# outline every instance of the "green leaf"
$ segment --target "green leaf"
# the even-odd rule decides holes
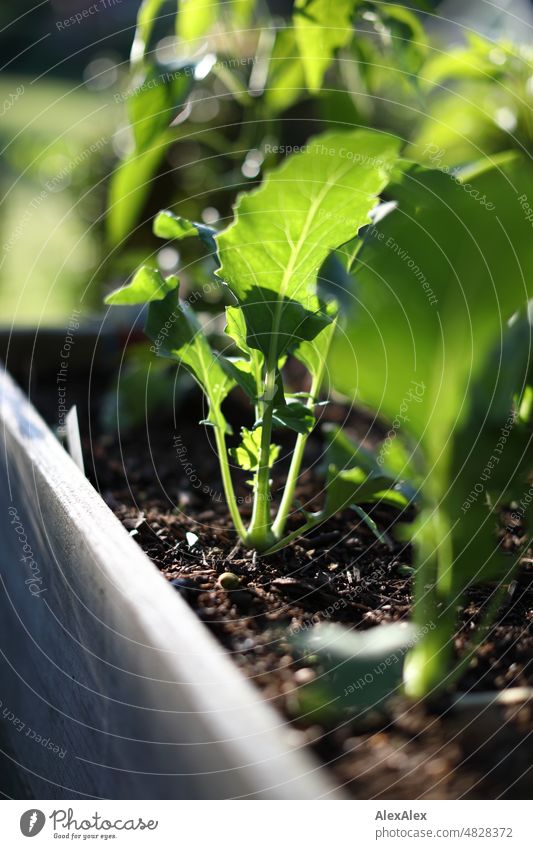
[[[262,355],[257,351],[249,346],[246,340],[247,332],[245,317],[243,311],[238,307],[226,307],[226,324],[225,333],[232,338],[239,350],[251,357],[256,356],[262,359]]]
[[[165,131],[159,136],[143,151],[130,154],[120,164],[112,176],[110,185],[107,216],[107,228],[109,239],[113,245],[118,245],[129,236],[137,221],[151,189],[151,182],[169,146],[174,139],[173,134],[169,131]]]
[[[299,401],[292,400],[286,404],[274,407],[273,416],[273,421],[276,426],[290,429],[301,434],[309,434],[313,429],[315,425],[315,417],[311,409]]]
[[[349,315],[345,334],[338,334],[332,346],[331,367],[336,388],[378,410],[392,422],[407,404],[402,429],[420,443],[439,489],[446,488],[450,436],[469,410],[466,401],[469,382],[476,377],[501,330],[502,319],[509,318],[531,296],[533,288],[533,244],[530,227],[514,187],[519,185],[524,197],[533,197],[533,168],[516,156],[478,173],[465,185],[442,172],[413,167],[408,169],[399,183],[389,188],[399,207],[375,226],[362,251],[356,273],[358,306]],[[427,387],[421,398],[409,400],[412,381]]]
[[[144,60],[155,23],[166,0],[143,0],[137,15],[136,29],[131,52],[131,61],[134,65],[140,63]]]
[[[179,0],[178,15],[176,21],[176,30],[178,37],[188,44],[195,42],[207,34],[217,21],[219,14],[219,4],[218,0]]]
[[[385,475],[369,475],[359,466],[350,469],[340,470],[333,465],[329,465],[326,486],[326,501],[323,518],[327,518],[353,505],[375,502],[386,502],[399,507],[406,507],[406,500],[399,491],[391,487],[389,478]]]
[[[495,531],[503,499],[529,492],[522,465],[530,445],[531,431],[510,419],[512,394],[520,395],[530,351],[531,331],[507,344],[507,322],[533,294],[533,240],[524,205],[533,195],[533,169],[527,160],[510,156],[475,170],[463,179],[416,166],[408,168],[389,194],[399,203],[397,209],[377,224],[362,250],[356,272],[357,306],[348,317],[345,336],[338,335],[332,346],[331,367],[338,388],[374,408],[392,422],[402,414],[399,428],[413,439],[421,465],[422,508],[411,530],[416,559],[414,619],[419,626],[432,621],[436,629],[412,650],[406,667],[405,684],[408,694],[416,698],[451,684],[452,651],[457,608],[469,586],[497,579],[500,590],[486,613],[489,625],[496,614],[502,586],[510,580],[520,555],[503,556]],[[425,390],[419,398],[410,397],[413,381]]]
[[[128,237],[141,212],[151,189],[152,180],[168,148],[178,138],[178,131],[170,127],[171,122],[184,106],[195,83],[195,73],[199,62],[189,61],[180,61],[169,65],[152,64],[142,68],[142,73],[136,76],[136,86],[127,98],[127,108],[135,143],[134,150],[125,157],[112,176],[109,193],[107,220],[108,235],[113,245]]]
[[[257,402],[257,385],[252,362],[241,358],[235,358],[219,356],[219,361],[221,366],[227,375],[240,386],[249,398],[255,403]]]
[[[159,271],[144,266],[136,274],[129,285],[113,292],[106,297],[106,303],[113,304],[128,305],[148,303],[149,307],[144,331],[153,344],[152,349],[158,356],[167,357],[183,363],[204,390],[212,405],[218,408],[236,382],[233,375],[228,373],[222,368],[220,359],[211,348],[195,314],[186,303],[180,303],[178,294],[179,288],[178,278],[174,276],[163,278]]]
[[[179,303],[177,289],[168,293],[164,299],[151,301],[145,326],[145,333],[152,342],[154,352],[159,356],[168,357],[182,363],[192,374],[207,395],[211,407],[215,414],[209,419],[215,426],[221,422],[220,405],[235,385],[235,381],[225,373],[216,354],[211,348],[195,314],[185,302]]]
[[[241,428],[241,444],[236,448],[230,449],[230,453],[242,469],[248,471],[257,472],[259,465],[259,460],[262,431],[261,426],[253,430],[245,428]],[[278,445],[271,444],[269,452],[269,467],[272,467],[279,455],[280,449]]]
[[[135,87],[128,97],[127,102],[128,117],[133,131],[137,151],[143,151],[163,131],[167,129],[178,113],[183,107],[194,84],[195,63],[181,62],[170,65],[150,65],[141,78],[137,79]]]
[[[246,342],[248,346],[262,352],[265,358],[271,355],[273,360],[278,361],[303,340],[311,340],[331,323],[331,319],[320,310],[314,311],[315,299],[305,298],[308,305],[304,306],[296,300],[277,296],[271,290],[261,287],[255,287],[246,301],[241,302],[241,309],[245,317],[247,328]]]
[[[322,429],[326,446],[326,461],[328,469],[328,487],[331,486],[331,493],[327,493],[326,508],[329,514],[362,501],[384,501],[399,507],[403,507],[416,498],[416,489],[405,479],[411,470],[409,465],[403,469],[401,478],[385,464],[380,462],[380,458],[362,446],[354,443],[341,428],[335,425],[327,425]]]
[[[320,331],[312,341],[303,341],[294,349],[293,354],[299,361],[303,363],[313,378],[321,376],[324,372],[331,344],[337,325],[337,307],[336,303],[331,303],[326,307],[325,312],[331,317],[332,321]]]
[[[496,45],[491,41],[468,33],[467,38],[467,46],[457,47],[438,54],[425,63],[421,77],[421,83],[428,88],[439,85],[449,80],[479,79],[486,81],[491,78],[496,78],[504,73],[505,61],[508,57],[508,49],[506,45]],[[495,63],[491,57],[495,52],[500,54],[502,60],[500,64]]]
[[[351,41],[353,34],[353,17],[357,0],[296,0],[293,18],[296,36],[309,90],[315,92],[319,91],[326,71],[331,63],[337,49],[347,45]]]
[[[243,311],[238,307],[226,307],[226,325],[225,332],[235,343],[238,349],[247,356],[250,364],[250,372],[253,376],[254,384],[253,396],[250,394],[251,390],[251,383],[248,390],[241,384],[249,396],[254,398],[254,404],[262,391],[262,380],[264,361],[263,353],[249,346],[246,340],[246,323]],[[248,378],[243,379],[248,382]]]
[[[276,359],[303,340],[310,341],[332,320],[318,309],[314,292],[318,271],[330,252],[354,236],[361,227],[368,223],[370,210],[377,204],[377,195],[385,187],[400,142],[390,137],[367,131],[356,131],[349,133],[330,133],[312,140],[305,151],[293,156],[269,174],[260,188],[241,197],[237,203],[234,223],[215,237],[222,265],[217,273],[237,297],[244,313],[247,327],[247,344]]]
[[[324,706],[328,705],[336,711],[349,710],[365,711],[378,709],[390,698],[399,695],[401,685],[404,660],[406,652],[417,641],[417,632],[414,626],[407,623],[386,623],[368,630],[358,632],[336,624],[321,624],[295,635],[292,640],[300,650],[307,655],[318,656],[318,660],[324,671],[324,676],[320,678],[320,690]],[[318,685],[308,685],[310,692]]]
[[[277,31],[269,67],[267,82],[264,94],[265,102],[274,115],[287,109],[297,100],[301,97],[305,84],[304,70],[298,51],[294,29],[285,28]]]
[[[142,304],[164,299],[168,293],[176,289],[179,285],[178,277],[172,276],[164,278],[158,270],[148,267],[141,267],[136,273],[129,284],[110,293],[105,299],[105,304],[116,305],[131,305]]]
[[[174,214],[168,210],[161,210],[154,220],[153,229],[154,234],[159,237],[165,239],[181,240],[193,236],[198,237],[208,249],[211,252],[215,254],[217,250],[214,238],[216,231],[212,228],[206,225],[200,223],[194,222]]]

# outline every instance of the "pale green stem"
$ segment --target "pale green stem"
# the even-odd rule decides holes
[[[247,532],[239,512],[236,499],[228,461],[228,456],[226,444],[223,424],[216,423],[214,428],[215,432],[215,437],[222,479],[226,501],[236,530],[241,539],[246,539]]]
[[[453,556],[449,525],[446,517],[438,507],[428,507],[426,513],[422,512],[420,519],[421,527],[415,539],[416,564],[413,615],[414,624],[423,631],[423,635],[409,651],[404,664],[404,690],[410,698],[423,698],[439,690],[452,662],[452,645],[456,616],[454,606],[444,607],[450,591]]]
[[[310,518],[305,524],[278,541],[264,552],[266,554],[271,554],[281,549],[326,520],[329,516],[321,513],[316,516]]]
[[[290,466],[284,491],[277,515],[272,527],[272,531],[278,540],[282,537],[292,504],[304,454],[306,444],[309,434],[298,434]],[[310,393],[310,397],[307,402],[307,408],[312,409],[316,402],[316,398],[322,381],[325,364],[325,359],[322,367],[314,377],[311,386]]]
[[[272,429],[276,374],[275,369],[269,369],[266,380],[264,397],[262,406],[263,410],[259,464],[256,479],[253,510],[247,538],[250,545],[262,551],[269,547],[274,542],[271,529],[270,504],[270,448]]]

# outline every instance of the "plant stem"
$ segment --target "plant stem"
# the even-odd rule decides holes
[[[228,461],[228,457],[224,429],[224,424],[217,422],[215,425],[215,437],[221,473],[226,501],[236,530],[241,539],[246,539],[247,533],[238,509]]]
[[[420,515],[420,526],[416,536],[417,563],[415,575],[414,604],[414,624],[425,632],[423,636],[408,653],[404,667],[404,690],[408,696],[416,699],[425,697],[441,689],[452,660],[456,613],[455,606],[449,604],[453,558],[450,527],[447,518],[438,507],[427,507]],[[443,592],[444,587],[449,593]]]
[[[319,524],[329,518],[321,513],[312,517],[303,525],[283,538],[278,540],[263,553],[267,554],[271,554],[281,549]]]
[[[309,434],[298,434],[290,466],[284,491],[277,515],[272,527],[272,531],[278,540],[282,537],[292,504],[304,454],[306,444]],[[311,410],[316,402],[315,399],[321,385],[322,381],[325,364],[325,357],[324,364],[320,370],[313,378],[310,390],[310,397],[307,402],[306,406]]]
[[[259,464],[257,472],[252,516],[247,535],[247,542],[259,551],[263,551],[270,547],[275,541],[272,532],[270,510],[270,445],[271,441],[276,377],[275,368],[268,370],[266,379],[264,396]]]

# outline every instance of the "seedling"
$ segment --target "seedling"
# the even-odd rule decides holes
[[[286,532],[308,437],[315,425],[315,411],[337,320],[337,304],[323,299],[317,289],[317,274],[332,251],[355,238],[377,204],[397,158],[398,140],[366,130],[347,133],[331,133],[318,137],[268,175],[261,187],[237,199],[234,221],[222,233],[163,211],[155,219],[154,232],[164,239],[198,238],[217,263],[216,277],[230,290],[234,303],[226,309],[226,333],[238,355],[234,357],[213,349],[193,310],[178,298],[179,284],[177,276],[163,277],[159,271],[145,267],[136,273],[129,285],[108,295],[108,304],[148,304],[145,330],[156,353],[181,363],[191,372],[207,398],[208,414],[205,422],[214,432],[225,495],[237,533],[247,545],[261,552],[272,552],[349,505],[381,498],[405,504],[407,500],[386,470],[344,444],[340,433],[330,433],[325,503],[321,511],[305,515],[305,522],[291,534]],[[227,438],[232,435],[223,411],[223,403],[237,385],[244,392],[255,412],[253,427],[241,429],[241,443],[228,451]],[[272,516],[271,474],[280,452],[272,436],[279,427],[296,433],[292,458],[276,516]],[[230,468],[230,457],[249,474],[254,499],[251,520],[247,528],[240,514]],[[311,387],[304,397],[288,392],[282,370],[289,354],[301,361],[310,374]]]
[[[387,190],[398,206],[375,227],[370,228],[356,261],[357,299],[348,317],[345,336],[339,334],[332,352],[332,368],[337,388],[374,408],[390,422],[396,417],[412,379],[426,387],[419,403],[412,404],[393,441],[396,473],[417,482],[421,506],[416,522],[407,531],[415,547],[414,625],[429,630],[407,654],[404,673],[405,691],[416,698],[451,685],[467,664],[476,645],[493,623],[522,551],[504,555],[495,533],[502,507],[515,501],[527,505],[530,440],[530,325],[527,317],[517,318],[516,313],[524,309],[533,288],[533,243],[530,224],[520,205],[520,195],[533,196],[533,173],[527,162],[512,154],[463,177],[407,165],[399,170],[400,177]],[[492,591],[470,651],[457,661],[454,648],[458,610],[472,585],[486,584]],[[357,388],[352,377],[357,368]]]

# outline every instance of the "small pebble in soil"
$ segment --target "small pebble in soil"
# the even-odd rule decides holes
[[[305,667],[295,671],[293,676],[295,682],[299,685],[306,684],[310,682],[315,679],[316,675],[315,671],[311,668]]]
[[[199,538],[196,534],[190,531],[186,531],[186,540],[189,548],[192,549],[196,544],[198,542]]]
[[[241,584],[240,578],[235,574],[231,572],[225,572],[220,575],[218,579],[218,583],[221,588],[225,590],[234,590],[239,588]]]

